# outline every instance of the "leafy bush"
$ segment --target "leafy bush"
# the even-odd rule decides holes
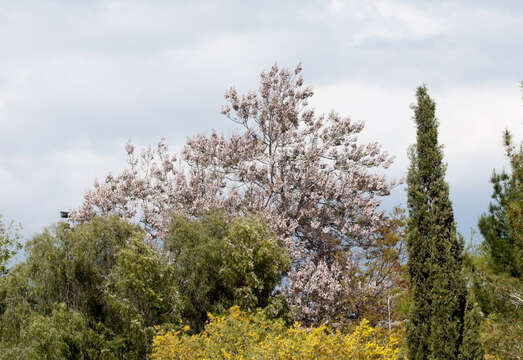
[[[181,318],[190,325],[192,330],[198,331],[202,329],[207,318],[207,313],[219,313],[224,312],[233,305],[238,305],[245,310],[252,310],[274,304],[272,295],[277,284],[291,263],[284,248],[278,245],[273,234],[269,232],[264,222],[252,216],[238,217],[230,219],[223,213],[216,210],[196,219],[190,219],[177,215],[172,218],[171,227],[166,239],[166,243],[173,260],[175,283],[180,292],[181,300]]]
[[[490,359],[513,359],[518,360],[522,358],[523,354],[523,328],[521,319],[507,317],[496,313],[489,315],[482,325],[481,334],[483,346]]]
[[[331,331],[323,325],[318,327],[302,328],[297,323],[290,327],[286,327],[282,320],[269,320],[261,310],[251,315],[242,311],[236,306],[230,309],[230,313],[222,316],[214,316],[209,313],[209,320],[203,332],[195,335],[187,335],[188,326],[176,331],[161,332],[153,339],[153,352],[151,356],[151,360],[198,359],[251,359],[264,360],[275,359],[279,360],[288,359],[310,360],[315,359],[399,359],[399,342],[402,329],[396,329],[390,335],[382,330],[370,327],[367,321],[363,320],[351,333],[344,333],[337,331]]]

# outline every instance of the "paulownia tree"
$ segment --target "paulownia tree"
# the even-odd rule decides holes
[[[389,183],[376,169],[389,167],[393,159],[375,143],[359,144],[357,138],[364,124],[333,112],[319,115],[308,105],[314,91],[305,85],[300,64],[292,71],[274,66],[267,72],[262,72],[259,89],[241,96],[234,87],[225,92],[226,104],[221,112],[239,126],[239,131],[228,138],[213,131],[209,136],[199,135],[188,139],[180,161],[170,153],[162,140],[156,149],[149,148],[137,157],[131,144],[126,145],[130,166],[116,177],[109,175],[103,183],[95,183],[94,189],[87,192],[80,208],[73,213],[73,219],[83,221],[97,214],[113,213],[142,224],[152,239],[162,241],[168,228],[171,212],[181,212],[194,216],[213,208],[222,208],[232,214],[256,213],[266,218],[270,227],[287,247],[293,263],[284,291],[290,303],[299,309],[299,318],[315,322],[330,320],[334,314],[359,314],[344,300],[363,295],[368,299],[380,295],[391,282],[358,276],[359,266],[383,234],[381,230],[387,227],[388,217],[379,209],[380,197],[388,194],[395,183]]]

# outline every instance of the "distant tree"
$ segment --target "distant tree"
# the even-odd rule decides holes
[[[265,223],[251,216],[230,219],[222,212],[215,210],[192,220],[176,214],[171,223],[171,228],[165,240],[174,259],[173,264],[175,283],[180,291],[181,299],[181,315],[184,322],[188,323],[194,332],[203,329],[208,313],[220,313],[226,311],[230,306],[237,305],[248,311],[266,307],[270,304],[275,287],[289,267],[290,261],[285,249],[277,243],[276,237],[268,231]]]
[[[71,214],[74,220],[85,221],[98,214],[116,214],[126,219],[140,223],[149,234],[152,242],[163,242],[168,231],[171,213],[184,212],[193,216],[213,208],[222,208],[231,214],[257,213],[266,218],[270,228],[286,245],[293,263],[286,286],[282,290],[301,316],[317,322],[332,320],[329,314],[355,314],[360,317],[365,315],[343,299],[354,299],[365,293],[370,301],[389,290],[391,281],[376,282],[369,276],[353,276],[364,269],[361,265],[382,236],[381,231],[389,220],[379,206],[381,197],[389,194],[394,184],[386,181],[383,175],[374,170],[388,167],[393,159],[375,143],[361,144],[356,139],[364,124],[333,112],[318,116],[308,104],[314,92],[304,85],[301,65],[292,71],[275,66],[260,75],[260,88],[242,96],[233,87],[225,93],[227,103],[222,112],[240,127],[240,133],[226,138],[214,131],[208,136],[200,135],[189,139],[183,151],[181,162],[170,153],[162,140],[156,149],[149,148],[138,157],[131,143],[126,146],[130,167],[117,176],[110,175],[85,194],[83,204]]]
[[[409,218],[407,228],[408,270],[413,300],[407,325],[408,359],[458,359],[463,341],[465,309],[467,292],[462,274],[462,262],[463,240],[457,237],[449,194],[448,185],[445,180],[445,168],[441,146],[438,143],[438,122],[435,115],[435,104],[428,94],[425,86],[417,88],[417,104],[413,107],[417,130],[417,142],[410,152],[411,163],[407,177]]]
[[[20,240],[20,236],[19,232],[21,228],[20,226],[15,226],[12,222],[7,224],[3,221],[1,213],[0,216],[0,276],[6,275],[8,271],[8,264],[11,259],[21,248]]]

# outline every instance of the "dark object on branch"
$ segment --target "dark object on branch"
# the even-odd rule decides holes
[[[60,211],[60,217],[63,218],[69,218],[69,212],[67,211]]]

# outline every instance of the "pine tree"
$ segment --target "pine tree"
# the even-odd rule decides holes
[[[477,252],[471,256],[470,277],[475,298],[481,307],[481,311],[490,320],[485,324],[484,341],[485,351],[490,355],[505,359],[523,359],[523,309],[521,297],[523,293],[523,142],[513,143],[511,133],[505,129],[504,136],[504,143],[507,159],[510,165],[508,171],[494,171],[491,180],[493,187],[492,201],[489,206],[489,212],[481,216],[478,225],[484,240]]]
[[[480,231],[484,238],[484,244],[488,253],[492,268],[497,273],[505,273],[512,277],[522,279],[523,273],[522,266],[523,222],[523,143],[520,144],[519,149],[512,143],[510,131],[506,130],[504,134],[504,141],[507,157],[510,161],[512,173],[494,171],[491,180],[494,191],[492,195],[493,202],[489,205],[489,213],[481,216],[478,223]]]
[[[458,359],[463,337],[463,329],[467,290],[461,273],[462,263],[463,240],[457,237],[448,186],[444,178],[446,169],[443,159],[442,149],[438,142],[438,122],[435,116],[435,102],[429,97],[426,86],[417,88],[417,103],[414,107],[417,130],[417,144],[410,149],[411,164],[408,174],[408,203],[409,213],[407,247],[409,256],[408,269],[413,296],[407,331],[408,355],[409,359]]]

